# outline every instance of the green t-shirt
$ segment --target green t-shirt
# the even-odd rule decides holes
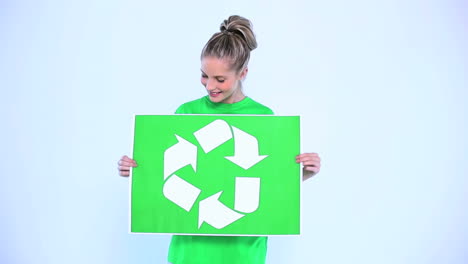
[[[168,261],[174,264],[261,264],[265,263],[267,247],[267,237],[255,237],[249,236],[245,237],[233,236],[193,236],[173,235],[169,250]],[[231,104],[219,103],[215,103],[210,100],[208,95],[199,99],[183,104],[176,110],[176,114],[273,114],[272,110],[248,97],[244,98],[242,101]]]
[[[176,111],[176,114],[243,114],[272,115],[273,111],[269,108],[255,101],[249,97],[246,97],[242,100],[238,102],[232,104],[220,103],[215,103],[210,100],[208,96],[206,96],[199,99],[182,104]]]

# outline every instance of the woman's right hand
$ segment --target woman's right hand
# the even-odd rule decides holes
[[[129,176],[131,167],[136,167],[137,165],[135,161],[135,160],[132,159],[125,155],[119,160],[118,165],[119,175],[122,176],[126,177]]]

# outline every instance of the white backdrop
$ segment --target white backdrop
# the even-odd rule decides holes
[[[368,0],[348,1],[175,1],[168,3],[141,0],[131,1],[24,1],[2,0],[0,4],[0,46],[1,132],[2,162],[0,192],[0,263],[165,263],[170,236],[128,235],[128,179],[117,176],[116,163],[121,155],[131,153],[132,114],[137,113],[169,114],[182,103],[206,95],[199,81],[199,55],[202,47],[224,18],[232,14],[244,15],[253,22],[259,46],[252,54],[249,75],[244,85],[246,94],[271,108],[278,114],[302,114],[304,151],[319,152],[323,161],[322,173],[304,183],[303,235],[299,237],[273,237],[269,239],[268,263],[466,263],[468,259],[467,161],[468,151],[467,128],[468,60],[467,4],[460,1],[372,1]]]

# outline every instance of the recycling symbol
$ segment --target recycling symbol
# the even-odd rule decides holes
[[[260,178],[256,177],[236,177],[235,181],[234,208],[233,210],[221,202],[219,199],[223,191],[215,193],[199,202],[198,229],[205,222],[217,229],[221,229],[240,219],[246,215],[257,210],[260,202]],[[178,142],[164,151],[164,180],[163,193],[166,198],[189,213],[201,193],[201,189],[188,182],[176,174],[178,170],[190,164],[196,173],[197,167],[198,147],[180,136],[176,135]],[[205,154],[209,153],[229,140],[234,138],[234,156],[227,156],[225,158],[240,167],[246,170],[257,164],[267,157],[267,155],[259,155],[257,138],[238,128],[230,125],[225,120],[217,119],[193,133],[200,146]]]

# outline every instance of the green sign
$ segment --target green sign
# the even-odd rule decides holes
[[[208,115],[136,115],[135,120],[133,157],[139,166],[132,170],[131,183],[131,232],[177,234],[250,235],[292,235],[300,233],[300,196],[301,174],[300,164],[295,163],[295,156],[300,154],[300,120],[298,116]]]

